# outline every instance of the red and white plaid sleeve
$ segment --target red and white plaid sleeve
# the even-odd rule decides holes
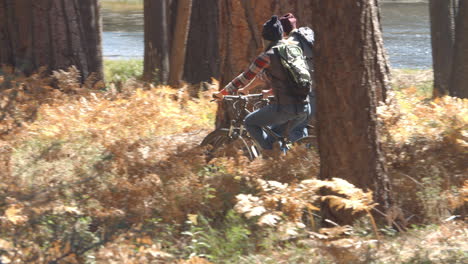
[[[270,64],[270,59],[269,57],[266,53],[262,53],[257,57],[249,67],[249,68],[234,79],[226,86],[224,90],[228,93],[232,93],[238,90],[239,89],[244,87],[252,81],[263,69],[267,68]]]

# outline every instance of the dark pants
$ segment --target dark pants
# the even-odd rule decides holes
[[[287,126],[290,132],[295,130],[297,126],[305,122],[310,111],[309,108],[309,104],[298,104],[284,105],[270,104],[248,115],[244,121],[246,128],[252,138],[253,137],[263,149],[267,149],[269,150],[273,148],[273,143],[276,139],[269,135],[261,128],[266,126],[271,128],[283,126],[282,130],[285,131]]]

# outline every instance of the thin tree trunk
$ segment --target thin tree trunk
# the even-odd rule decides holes
[[[219,33],[219,0],[193,0],[192,9],[190,28],[187,43],[186,60],[183,79],[189,83],[197,83],[210,80],[211,77],[218,79],[220,75],[219,72],[219,52],[218,39],[217,37]]]
[[[46,66],[48,70],[64,69],[74,65],[81,71],[83,81],[92,73],[97,73],[98,77],[102,78],[102,55],[100,47],[101,39],[101,24],[97,0],[80,1],[76,0],[63,1],[59,0],[38,0],[34,1],[22,0],[0,0],[0,64],[5,64],[13,66],[19,71],[29,75],[42,66]]]
[[[449,90],[451,96],[462,98],[468,98],[468,29],[468,1],[463,0],[459,2],[458,12],[455,29],[456,34],[455,38],[453,66],[452,70],[451,83]]]
[[[379,11],[374,0],[360,0],[352,1],[332,0],[324,1],[314,0],[314,7],[321,12],[314,13],[316,20],[315,28],[316,38],[315,74],[317,90],[317,104],[318,136],[321,167],[320,174],[320,179],[330,179],[334,177],[340,177],[363,189],[371,189],[380,208],[384,211],[388,210],[393,204],[391,193],[391,188],[387,174],[384,157],[381,148],[377,126],[376,107],[378,103],[378,91],[385,91],[388,80],[378,15]],[[341,213],[335,214],[330,212],[325,216],[341,223],[349,223],[353,218]]]
[[[102,20],[100,14],[100,5],[98,1],[94,0],[80,0],[79,5],[82,19],[84,34],[83,38],[87,45],[85,46],[86,50],[86,54],[93,54],[96,56],[88,56],[90,72],[95,73],[97,78],[102,80],[104,79],[103,72],[102,45],[102,39],[101,35],[102,29]],[[88,21],[91,23],[83,23],[83,21]]]
[[[429,6],[431,25],[431,33],[432,55],[433,60],[434,82],[433,96],[438,97],[449,94],[449,88],[453,56],[454,38],[454,11],[453,0],[429,0]]]
[[[378,45],[374,48],[379,52],[379,63],[378,67],[381,68],[377,71],[382,75],[378,77],[382,83],[376,86],[376,96],[377,100],[385,102],[387,98],[387,93],[390,86],[390,71],[389,60],[385,50],[384,45],[383,38],[381,33],[382,31],[381,16],[380,9],[379,0],[374,0],[375,5],[377,14],[376,17],[377,21],[376,22],[379,34],[373,35],[376,40],[375,44]]]
[[[169,74],[169,48],[170,30],[168,26],[169,16],[169,0],[160,0],[156,1],[152,0],[145,0],[144,3],[144,70],[143,78],[147,81],[154,82],[159,82],[165,84],[167,83]]]
[[[173,36],[171,52],[170,61],[169,84],[174,86],[179,84],[179,82],[182,78],[184,68],[185,60],[187,39],[189,30],[192,5],[192,0],[178,0],[177,5],[176,21],[175,30]]]

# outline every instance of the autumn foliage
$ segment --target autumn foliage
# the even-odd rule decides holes
[[[385,259],[397,252],[391,241],[387,241],[381,252],[375,250],[375,239],[388,240],[382,228],[374,226],[370,213],[375,206],[370,192],[358,189],[338,177],[332,181],[316,180],[319,164],[317,152],[301,153],[299,149],[275,160],[261,159],[250,162],[241,155],[230,158],[218,158],[207,161],[204,148],[197,146],[213,126],[217,104],[210,102],[210,94],[217,88],[216,83],[206,90],[188,84],[178,89],[129,81],[118,90],[110,84],[107,88],[91,79],[83,85],[78,82],[79,74],[74,68],[49,76],[39,73],[28,77],[18,76],[8,69],[4,69],[0,82],[0,260],[5,263],[84,263],[91,260],[101,263],[217,263],[221,257],[200,242],[227,243],[235,256],[251,254],[244,263],[262,262],[273,248],[262,244],[266,241],[276,241],[278,245],[297,240],[313,244],[309,253],[329,260],[356,261],[364,256]],[[453,214],[465,218],[468,189],[466,161],[468,157],[468,101],[447,97],[431,100],[418,96],[416,88],[406,87],[389,95],[389,101],[379,107],[380,129],[394,190],[400,207],[410,224],[439,223]],[[360,225],[322,229],[318,212],[322,202],[363,215]],[[455,222],[441,227],[437,234],[438,241],[449,241],[447,237],[466,239],[466,233],[459,233],[461,223]],[[271,254],[285,260],[293,255],[289,249]],[[411,259],[416,253],[409,252],[401,259]],[[257,245],[246,251],[247,240]],[[368,237],[357,237],[358,232],[368,233]],[[322,189],[327,189],[335,194],[323,194]]]

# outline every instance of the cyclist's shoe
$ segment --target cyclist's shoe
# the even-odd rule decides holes
[[[293,144],[292,143],[288,141],[289,142],[285,143],[280,142],[280,150],[283,155],[286,155],[289,150],[291,149]]]

